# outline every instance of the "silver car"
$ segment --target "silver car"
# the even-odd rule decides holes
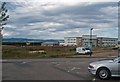
[[[96,76],[100,78],[101,79],[109,79],[111,77],[120,77],[120,57],[116,58],[107,60],[101,60],[94,62],[90,63],[88,67],[88,69],[91,74]]]

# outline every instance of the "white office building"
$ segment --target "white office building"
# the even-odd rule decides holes
[[[91,45],[90,42],[90,35],[83,35],[82,38],[82,46],[86,47],[90,47],[92,45],[94,47],[98,46],[97,45],[97,35],[92,35],[91,38]]]
[[[118,39],[116,38],[110,38],[102,37],[98,37],[98,46],[114,46],[118,44]]]
[[[77,46],[77,37],[65,37],[64,40],[64,45],[67,46]]]
[[[82,37],[65,37],[64,40],[64,45],[67,46],[76,46],[89,47],[92,45],[93,47],[100,46],[116,46],[118,43],[118,38],[113,38],[101,37],[97,37],[97,35],[93,35],[91,36],[92,40],[91,38],[91,45],[90,42],[90,35],[82,35]]]

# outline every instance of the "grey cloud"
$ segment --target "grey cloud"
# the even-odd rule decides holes
[[[58,7],[55,9],[39,11],[34,11],[33,9],[34,12],[29,13],[17,14],[17,11],[11,12],[11,20],[8,21],[9,24],[14,24],[16,27],[16,29],[14,29],[6,28],[7,31],[17,32],[17,35],[16,33],[12,36],[15,37],[19,36],[22,37],[50,37],[50,34],[47,34],[47,32],[53,33],[62,32],[74,29],[85,28],[89,28],[91,24],[104,24],[102,23],[112,24],[110,27],[110,28],[114,28],[112,27],[111,27],[113,24],[115,27],[114,22],[116,18],[117,20],[116,16],[108,16],[108,15],[104,13],[99,11],[101,8],[112,7],[116,7],[117,5],[117,3],[112,3],[114,2],[108,3],[109,2],[105,3],[96,3],[88,5],[86,5],[87,3],[83,5],[65,6]],[[50,28],[49,28],[41,25],[39,24],[45,22],[50,22],[63,24],[59,26],[54,25]],[[11,8],[16,7],[14,8],[19,7],[23,8],[21,7],[19,3],[18,5],[9,4],[10,9],[11,11],[15,10]],[[35,30],[42,31],[44,31],[44,33],[37,33],[31,34],[33,30],[34,32]],[[54,28],[56,30],[50,30],[48,29]],[[32,23],[34,25],[29,25]],[[38,25],[35,23],[39,23]],[[73,33],[74,35],[74,32]]]
[[[114,7],[115,6],[118,4],[114,2],[108,2],[104,3],[100,2],[101,3],[98,3],[90,5],[84,5],[86,6],[82,5],[84,6],[79,5],[73,6],[63,6],[62,8],[62,6],[59,8],[44,12],[44,14],[50,16],[51,15],[55,16],[56,14],[57,16],[63,14],[69,14],[67,15],[71,14],[75,14],[73,15],[77,14],[78,16],[78,14],[85,15],[100,15],[103,13],[97,11],[101,8],[104,8],[110,6]]]

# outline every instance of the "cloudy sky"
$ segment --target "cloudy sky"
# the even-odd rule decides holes
[[[38,2],[32,2],[28,1],[24,2],[7,2],[7,9],[9,10],[8,15],[9,13],[10,17],[6,26],[3,32],[4,38],[27,38],[46,39],[63,39],[63,38],[68,36],[77,37],[84,35],[90,34],[90,29],[91,27],[95,29],[93,29],[93,34],[94,34],[101,37],[118,37],[118,3],[116,2],[81,2],[77,0],[73,0],[72,2],[66,2],[62,0],[58,1],[60,2],[55,1],[51,1],[49,2],[45,0],[46,1]]]

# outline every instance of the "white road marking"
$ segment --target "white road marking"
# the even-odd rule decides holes
[[[20,64],[26,64],[28,62],[23,62]]]
[[[92,81],[96,81],[96,78],[93,78]]]

